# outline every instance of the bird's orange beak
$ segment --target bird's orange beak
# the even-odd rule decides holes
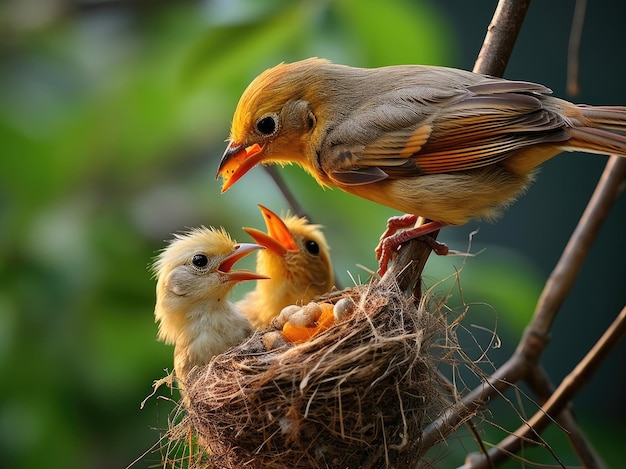
[[[256,144],[246,147],[235,142],[231,141],[225,151],[221,159],[216,176],[216,180],[220,175],[223,182],[221,192],[225,192],[246,173],[262,160],[264,146]]]
[[[257,243],[275,252],[280,256],[284,256],[287,251],[294,251],[299,249],[292,235],[282,219],[269,209],[259,204],[258,206],[264,218],[268,233],[252,228],[243,228],[254,240]]]
[[[229,255],[222,261],[218,267],[218,271],[227,276],[228,280],[235,281],[269,279],[269,277],[246,270],[231,270],[235,263],[247,255],[260,249],[265,249],[265,247],[257,244],[245,243],[235,244],[233,253]]]

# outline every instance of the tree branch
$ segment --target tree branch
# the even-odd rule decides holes
[[[553,322],[559,309],[571,290],[584,261],[613,204],[623,189],[623,183],[626,179],[626,159],[614,155],[609,160],[595,190],[562,255],[550,276],[539,299],[533,319],[529,327],[531,333],[538,336],[546,337],[549,333]]]
[[[616,319],[590,351],[576,367],[565,378],[556,390],[536,413],[516,431],[501,441],[498,445],[489,451],[489,458],[484,457],[472,460],[471,466],[463,466],[468,468],[477,469],[488,468],[489,461],[496,462],[508,459],[509,455],[516,453],[520,450],[524,442],[547,427],[553,420],[553,416],[557,416],[565,409],[569,402],[584,385],[588,382],[595,371],[610,352],[626,333],[626,306],[621,311]]]
[[[478,55],[473,71],[479,73],[495,76],[502,76],[507,65],[531,0],[502,0],[499,1],[488,29],[481,49]]]
[[[579,53],[585,16],[586,12],[587,0],[577,0],[573,16],[568,47],[567,78],[566,88],[567,92],[570,96],[578,96],[580,89],[578,81],[579,63]]]
[[[312,223],[311,219],[299,203],[293,193],[289,188],[284,179],[277,169],[277,167],[273,165],[264,165],[263,167],[272,179],[275,184],[284,197],[290,207],[292,212],[299,217],[306,217]]]
[[[533,318],[513,356],[493,373],[484,383],[466,395],[460,404],[427,427],[422,436],[422,444],[427,448],[455,430],[459,424],[483,408],[487,402],[501,394],[512,385],[540,370],[539,359],[549,341],[549,334],[554,318],[567,295],[597,234],[617,196],[626,177],[626,159],[612,156],[587,207],[562,256],[546,284],[538,302]],[[474,68],[475,72],[493,75],[501,75],[507,63],[530,1],[501,0],[498,5]],[[580,432],[573,436],[577,439],[576,447],[580,449],[582,461],[599,461]],[[557,415],[563,410],[559,418],[571,428],[574,420],[570,410],[565,408],[571,396],[568,392],[559,399],[568,398],[563,402],[558,401]],[[501,443],[505,449],[497,454],[499,458],[506,457],[519,448],[512,446],[511,440],[516,439],[516,445],[522,445],[522,436],[511,435]],[[492,454],[490,459],[482,455],[469,461],[468,467],[485,467],[494,462]],[[587,360],[585,366],[597,367],[603,356],[597,360]],[[522,428],[538,431],[544,427],[533,428],[531,422]],[[553,406],[551,397],[545,405]],[[550,421],[547,417],[541,424],[546,425]],[[555,407],[548,407],[553,413]]]
[[[588,441],[575,419],[570,405],[567,405],[565,409],[555,418],[556,422],[565,430],[572,446],[577,454],[584,467],[588,469],[606,469],[605,464]],[[554,392],[555,388],[544,368],[538,365],[531,372],[526,378],[526,382],[542,403],[546,402]]]

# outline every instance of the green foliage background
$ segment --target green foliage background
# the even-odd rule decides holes
[[[329,1],[80,2],[16,0],[0,5],[0,373],[0,466],[16,468],[47,467],[127,467],[157,441],[173,406],[166,391],[139,406],[151,390],[151,383],[171,367],[171,348],[157,342],[153,319],[154,283],[147,266],[172,233],[196,225],[222,225],[237,239],[246,240],[241,226],[263,227],[257,202],[280,212],[288,206],[260,167],[223,196],[214,175],[238,96],[253,76],[271,65],[316,55],[359,67],[413,62],[471,68],[496,2],[335,0]],[[577,164],[549,163],[535,189],[499,225],[481,227],[472,249],[488,248],[483,255],[470,259],[461,274],[462,292],[448,284],[441,289],[453,292],[452,304],[475,303],[468,322],[497,330],[503,345],[491,355],[497,365],[510,353],[530,316],[542,286],[602,169],[603,159],[576,156]],[[581,285],[584,294],[564,306],[569,317],[555,326],[555,340],[545,359],[556,382],[578,361],[624,303],[624,205],[622,200],[600,247]],[[299,169],[288,167],[281,171],[314,221],[324,224],[341,285],[369,277],[357,264],[376,269],[373,251],[386,218],[396,212],[336,191],[323,191]],[[567,10],[533,8],[519,44],[509,69],[509,76],[550,83],[549,68],[563,81],[567,35],[573,2],[567,2]],[[577,404],[584,426],[609,463],[623,460],[624,412],[624,368],[616,360],[625,353],[621,346]],[[623,27],[611,28],[607,23],[624,21],[624,8],[613,1],[589,12],[592,33],[585,36],[590,52],[582,57],[582,86],[597,78],[593,70],[604,69],[598,95],[588,94],[591,101],[626,104],[623,86],[624,67],[606,51],[626,42]],[[467,437],[461,437],[435,455],[441,467],[461,464],[465,450],[477,450]],[[454,273],[462,259],[431,259],[426,271],[430,285]],[[442,239],[462,250],[477,223],[442,233]],[[575,462],[561,432],[551,430],[549,441],[566,463]],[[160,453],[151,451],[133,467],[159,466]],[[528,456],[554,464],[545,450]],[[253,285],[242,285],[235,293],[236,298]]]

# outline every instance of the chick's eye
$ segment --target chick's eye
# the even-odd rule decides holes
[[[192,264],[196,267],[201,268],[206,267],[208,263],[208,259],[206,255],[202,254],[197,254],[193,256],[192,260]]]
[[[265,135],[269,135],[273,134],[276,130],[277,126],[276,117],[271,115],[262,118],[256,123],[256,128],[261,134]]]
[[[310,241],[306,241],[305,246],[306,250],[311,254],[314,255],[318,255],[320,250],[319,247],[318,243],[312,240],[308,240]]]

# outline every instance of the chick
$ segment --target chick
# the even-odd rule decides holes
[[[264,247],[254,244],[238,244],[222,229],[201,227],[176,236],[157,258],[153,267],[157,279],[156,294],[155,319],[159,324],[158,339],[174,346],[174,370],[178,379],[184,383],[192,367],[207,364],[213,356],[246,339],[254,331],[247,319],[227,298],[234,285],[243,280],[264,279],[268,277],[246,270],[231,270],[234,264],[243,257]]]
[[[305,217],[290,216],[282,219],[266,207],[259,205],[267,227],[268,233],[251,228],[243,228],[257,243],[268,249],[258,252],[256,269],[259,273],[268,276],[270,280],[258,282],[256,288],[236,304],[246,316],[255,328],[266,328],[285,306],[296,304],[306,304],[312,299],[330,290],[334,284],[334,276],[327,243],[319,225],[310,224]]]

